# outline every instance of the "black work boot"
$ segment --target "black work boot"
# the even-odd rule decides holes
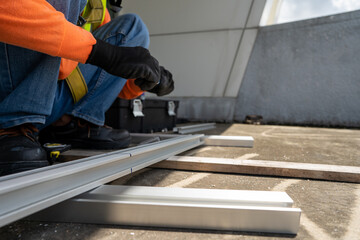
[[[0,129],[0,176],[6,175],[47,166],[49,165],[46,152],[41,146],[35,137],[33,132],[39,132],[33,125],[29,124],[25,124],[7,129]]]
[[[83,120],[77,119],[73,119],[70,123],[64,126],[49,126],[44,129],[40,131],[40,141],[43,143],[58,143],[71,144],[72,148],[95,149],[118,149],[128,147],[131,139],[128,131],[123,129],[113,129],[107,126],[98,126],[90,123]]]

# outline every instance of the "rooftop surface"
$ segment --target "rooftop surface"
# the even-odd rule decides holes
[[[213,189],[231,189],[277,191],[285,191],[295,201],[295,207],[301,208],[302,212],[299,231],[297,235],[268,234],[198,230],[103,225],[60,223],[33,222],[21,220],[0,229],[0,239],[62,239],[86,239],[93,240],[104,239],[108,240],[121,239],[280,239],[358,239],[360,235],[360,230],[358,226],[360,222],[360,184],[302,179],[259,176],[219,173],[185,171],[148,168],[110,183],[139,186],[175,187]],[[227,124],[217,124],[217,128],[202,132],[208,135],[227,135],[250,136],[254,137],[255,143],[253,148],[226,147],[217,147],[205,146],[196,148],[181,154],[190,156],[261,160],[341,165],[352,166],[360,166],[360,130],[296,127],[261,125]]]

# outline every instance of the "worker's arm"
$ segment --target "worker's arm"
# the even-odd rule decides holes
[[[139,78],[143,79],[147,82],[139,87],[143,90],[149,90],[156,86],[160,79],[160,69],[157,60],[151,56],[150,52],[146,49],[141,47],[120,47],[109,44],[101,40],[95,40],[91,33],[67,21],[62,13],[58,11],[44,0],[17,0],[15,1],[2,1],[0,8],[0,41],[51,55],[69,59],[84,63],[84,62],[101,67],[111,74],[128,79],[133,78]]]
[[[66,58],[80,62],[85,63],[96,41],[91,33],[67,21],[62,13],[58,11],[45,0],[18,0],[14,1],[3,1],[0,5],[0,41],[10,44],[26,48],[51,55]]]
[[[135,83],[135,79],[128,79],[126,83],[122,89],[118,97],[122,99],[133,99],[139,96],[144,93]]]
[[[170,94],[174,89],[174,83],[172,74],[167,70],[164,67],[160,66],[160,74],[161,74],[160,78],[160,82],[153,88],[148,91],[154,93],[158,96],[164,96]],[[140,81],[139,80],[138,78],[136,81],[135,79],[135,84],[141,86],[141,84],[136,82]]]
[[[140,86],[135,82],[144,92],[155,87],[160,81],[160,69],[158,61],[150,54],[149,50],[142,47],[121,47],[110,44],[98,38],[97,41],[92,50],[86,62],[100,67],[109,73],[126,79],[143,79]]]
[[[161,65],[160,69],[160,73],[161,75],[159,84],[158,84],[152,89],[148,91],[154,93],[158,96],[163,96],[171,93],[174,89],[174,83],[173,78],[171,73],[163,67]],[[139,79],[129,79],[118,96],[119,98],[126,99],[132,99],[138,97],[144,92],[140,89],[139,84],[141,87],[141,83],[139,83]]]
[[[67,78],[76,67],[78,64],[78,62],[69,59],[63,58],[62,57],[60,67],[58,79],[63,79]],[[100,27],[107,23],[111,21],[111,18],[109,13],[107,9],[106,9],[105,13],[105,17],[103,23],[98,27]],[[140,93],[139,95],[141,95]]]

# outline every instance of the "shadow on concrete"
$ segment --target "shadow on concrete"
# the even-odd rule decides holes
[[[298,235],[290,234],[269,233],[265,233],[234,231],[229,231],[209,230],[193,229],[175,228],[153,227],[140,227],[136,226],[116,225],[98,225],[96,226],[101,226],[101,228],[109,228],[113,229],[115,228],[119,228],[122,230],[146,231],[151,233],[152,232],[156,233],[157,232],[163,232],[164,234],[169,233],[180,233],[184,234],[188,233],[195,234],[201,234],[218,235],[220,239],[222,235],[223,236],[226,235],[241,236],[248,236],[248,237],[252,236],[257,237],[255,236],[262,237],[272,237],[277,239],[280,238],[294,238]]]

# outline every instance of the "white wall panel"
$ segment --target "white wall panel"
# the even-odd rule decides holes
[[[251,6],[252,0],[167,0],[132,0],[123,2],[123,13],[136,13],[140,15],[149,28],[150,34],[160,34],[186,32],[214,30],[239,28],[243,28],[245,25],[249,11]],[[255,0],[260,2],[266,0]]]
[[[250,30],[245,30],[242,39],[238,53],[236,57],[233,69],[226,88],[224,96],[227,97],[236,97],[238,94],[241,84],[248,62],[256,37],[258,29],[248,29]]]
[[[169,96],[174,96],[191,97],[195,96],[202,97],[219,97],[223,96],[224,90],[235,55],[237,46],[242,32],[241,30],[234,30],[230,31],[220,31],[162,36],[155,36],[151,37],[150,50],[155,57],[173,73],[175,81],[175,91]]]
[[[266,0],[254,0],[253,3],[251,10],[246,26],[246,28],[253,28],[258,27],[262,16],[263,10],[265,6],[266,2]]]
[[[179,98],[184,103],[179,111],[180,117],[199,119],[211,119],[231,121],[234,112],[232,99],[237,96],[243,78],[256,36],[258,26],[266,0],[140,0],[130,0],[123,3],[123,13],[137,13],[144,21],[148,27],[151,37],[150,51],[159,61],[163,65],[173,73],[175,81],[175,91],[169,96]],[[231,99],[231,104],[224,105],[222,100]],[[224,108],[223,114],[218,110]],[[150,97],[155,95],[147,93]]]

